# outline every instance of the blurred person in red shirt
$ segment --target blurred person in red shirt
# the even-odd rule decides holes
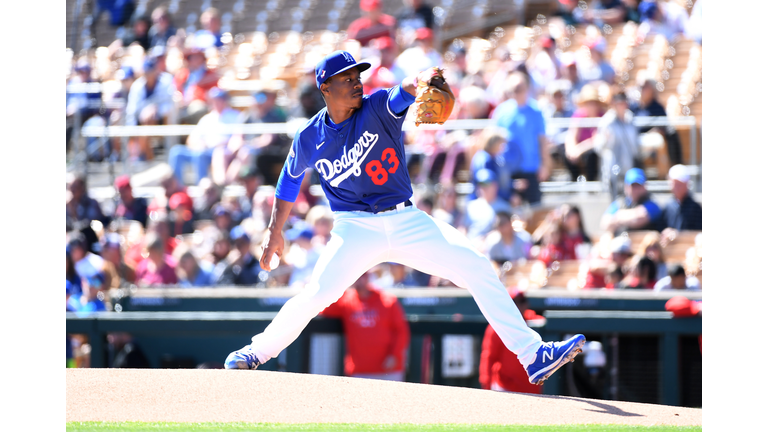
[[[582,255],[577,249],[584,246],[587,252],[592,242],[586,233],[584,228],[582,216],[579,207],[566,204],[560,210],[562,217],[562,239],[564,255],[564,259],[583,259],[587,254]]]
[[[395,296],[379,290],[369,282],[369,272],[365,272],[339,300],[324,310],[321,314],[327,317],[340,318],[343,323],[346,344],[345,367],[345,375],[354,377],[404,381],[405,371],[405,354],[410,342],[410,330],[401,306]]]
[[[178,283],[178,279],[175,271],[175,263],[165,251],[165,246],[161,237],[155,233],[149,233],[145,239],[145,245],[147,257],[138,264],[136,271],[137,285],[145,287],[154,287],[166,285],[173,285]]]
[[[610,240],[610,249],[611,253],[609,258],[598,257],[591,262],[585,280],[585,288],[614,288],[614,285],[618,284],[621,279],[615,280],[618,274],[612,270],[617,266],[621,272],[632,256],[631,243],[628,237],[618,236]],[[610,280],[606,282],[606,276],[611,272]],[[611,283],[610,287],[607,284]]]
[[[489,324],[487,328],[483,339],[479,370],[479,381],[483,389],[510,392],[541,394],[543,387],[529,383],[527,372],[515,354],[505,347],[501,339]],[[529,309],[529,302],[523,293],[513,289],[510,293],[516,305],[527,322],[544,320],[543,316],[537,315],[534,310]]]
[[[208,112],[207,97],[209,90],[218,85],[219,76],[217,72],[206,65],[206,53],[200,48],[193,47],[185,50],[185,65],[174,75],[174,83],[176,90],[182,93],[182,99],[179,105],[179,119],[181,124],[197,124],[202,117]]]
[[[170,231],[169,236],[175,236],[183,234],[189,234],[194,232],[193,219],[194,221],[194,207],[192,199],[184,192],[177,192],[170,197],[169,206],[172,212],[169,216],[170,221],[169,225]]]
[[[138,221],[145,229],[147,225],[148,209],[147,201],[143,198],[134,196],[130,182],[130,176],[126,175],[122,175],[115,180],[115,187],[119,194],[120,198],[114,216],[115,219],[125,219]]]
[[[388,88],[398,84],[397,76],[405,76],[403,71],[394,65],[394,63],[399,53],[398,47],[394,39],[389,36],[385,36],[373,40],[370,45],[377,50],[379,55],[371,58],[372,67],[362,75],[363,79],[363,88],[365,94],[371,94],[376,91],[383,88]]]
[[[383,13],[381,0],[360,0],[361,17],[353,21],[349,26],[347,30],[348,38],[355,39],[363,46],[368,46],[369,42],[375,39],[386,36],[394,38],[397,22],[394,17]]]
[[[581,127],[573,125],[569,128],[565,141],[566,166],[571,173],[572,181],[577,181],[578,177],[583,174],[588,182],[599,180],[599,158],[594,149],[595,145],[594,139],[597,129],[596,127]],[[581,89],[578,98],[578,107],[570,118],[576,119],[585,118],[599,118],[605,114],[607,107],[606,103],[600,99],[598,82],[586,83]]]
[[[149,224],[147,230],[146,235],[153,234],[159,236],[165,246],[165,253],[170,256],[174,251],[178,243],[175,237],[170,235],[170,222],[166,213],[159,212],[150,218]],[[127,264],[138,270],[138,265],[145,257],[145,249],[142,242],[138,242],[129,248],[126,252],[124,258]]]
[[[641,256],[638,258],[633,259],[630,270],[626,276],[621,282],[617,284],[616,288],[623,289],[653,289],[657,281],[656,276],[656,265],[652,260],[645,256]]]

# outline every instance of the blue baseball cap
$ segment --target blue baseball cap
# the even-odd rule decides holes
[[[367,62],[356,62],[352,55],[346,51],[338,50],[329,54],[320,61],[316,66],[315,71],[317,89],[329,78],[337,74],[355,67],[361,72],[370,68],[371,64]]]
[[[221,99],[228,100],[229,96],[228,92],[218,87],[213,87],[209,90],[208,95],[210,99]]]
[[[633,168],[628,170],[625,176],[624,183],[628,185],[635,183],[642,185],[644,185],[646,181],[646,178],[643,170],[639,168]]]

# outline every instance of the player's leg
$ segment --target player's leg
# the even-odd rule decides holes
[[[447,279],[462,288],[468,289],[473,296],[483,314],[500,337],[508,349],[518,355],[523,365],[530,364],[542,343],[540,335],[528,327],[511,297],[494,270],[489,260],[475,249],[467,238],[450,225],[432,218],[425,213],[414,208],[408,208],[385,220],[397,227],[389,237],[392,244],[390,259],[429,274]]]
[[[286,302],[277,315],[264,331],[252,338],[251,348],[261,364],[276,356],[296,339],[312,318],[341,297],[345,290],[366,271],[386,258],[387,248],[387,240],[379,218],[357,217],[351,212],[336,213],[331,239],[323,251],[313,271],[310,282],[303,291]]]

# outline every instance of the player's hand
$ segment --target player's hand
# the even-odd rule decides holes
[[[284,243],[282,232],[278,229],[273,231],[272,230],[268,231],[262,243],[262,255],[259,263],[261,268],[267,271],[271,271],[270,261],[272,258],[273,254],[277,254],[280,258],[283,255]]]
[[[385,358],[385,359],[382,365],[383,369],[389,371],[389,370],[393,370],[395,367],[397,362],[395,356],[391,355],[390,355]]]

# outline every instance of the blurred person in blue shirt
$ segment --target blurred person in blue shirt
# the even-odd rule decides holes
[[[477,175],[481,170],[486,169],[492,171],[495,175],[499,183],[498,195],[505,200],[509,200],[511,193],[511,178],[506,166],[504,155],[505,146],[509,135],[506,130],[498,127],[490,127],[483,130],[479,136],[479,143],[481,147],[473,156],[470,163],[470,178],[476,190],[477,186]],[[475,189],[466,197],[470,200],[477,198]]]
[[[149,29],[150,47],[160,46],[166,46],[168,41],[171,37],[176,35],[177,30],[172,23],[171,17],[166,6],[158,6],[152,11],[151,18],[153,23],[151,28]]]
[[[209,262],[197,259],[191,251],[187,249],[179,258],[176,269],[180,287],[210,287],[215,286],[215,281],[213,275],[213,265]]]
[[[623,232],[633,230],[637,231],[646,230],[654,230],[661,231],[663,227],[662,211],[656,202],[652,200],[646,186],[646,179],[644,171],[638,168],[633,168],[627,171],[624,180],[624,195],[612,202],[604,214],[601,221],[601,228],[606,231],[614,233],[616,237]]]
[[[194,34],[195,41],[195,45],[202,49],[206,49],[212,47],[220,48],[224,45],[222,41],[221,22],[221,18],[218,9],[212,7],[205,10],[200,17],[200,23],[203,28]]]
[[[500,104],[495,110],[492,116],[495,125],[506,129],[509,133],[509,138],[504,155],[507,169],[511,172],[512,179],[525,180],[517,183],[523,197],[532,206],[541,202],[541,192],[539,188],[539,182],[546,181],[549,177],[551,169],[551,159],[548,140],[543,115],[536,102],[528,98],[529,86],[527,76],[520,72],[513,72],[507,79],[506,84],[508,100]]]

